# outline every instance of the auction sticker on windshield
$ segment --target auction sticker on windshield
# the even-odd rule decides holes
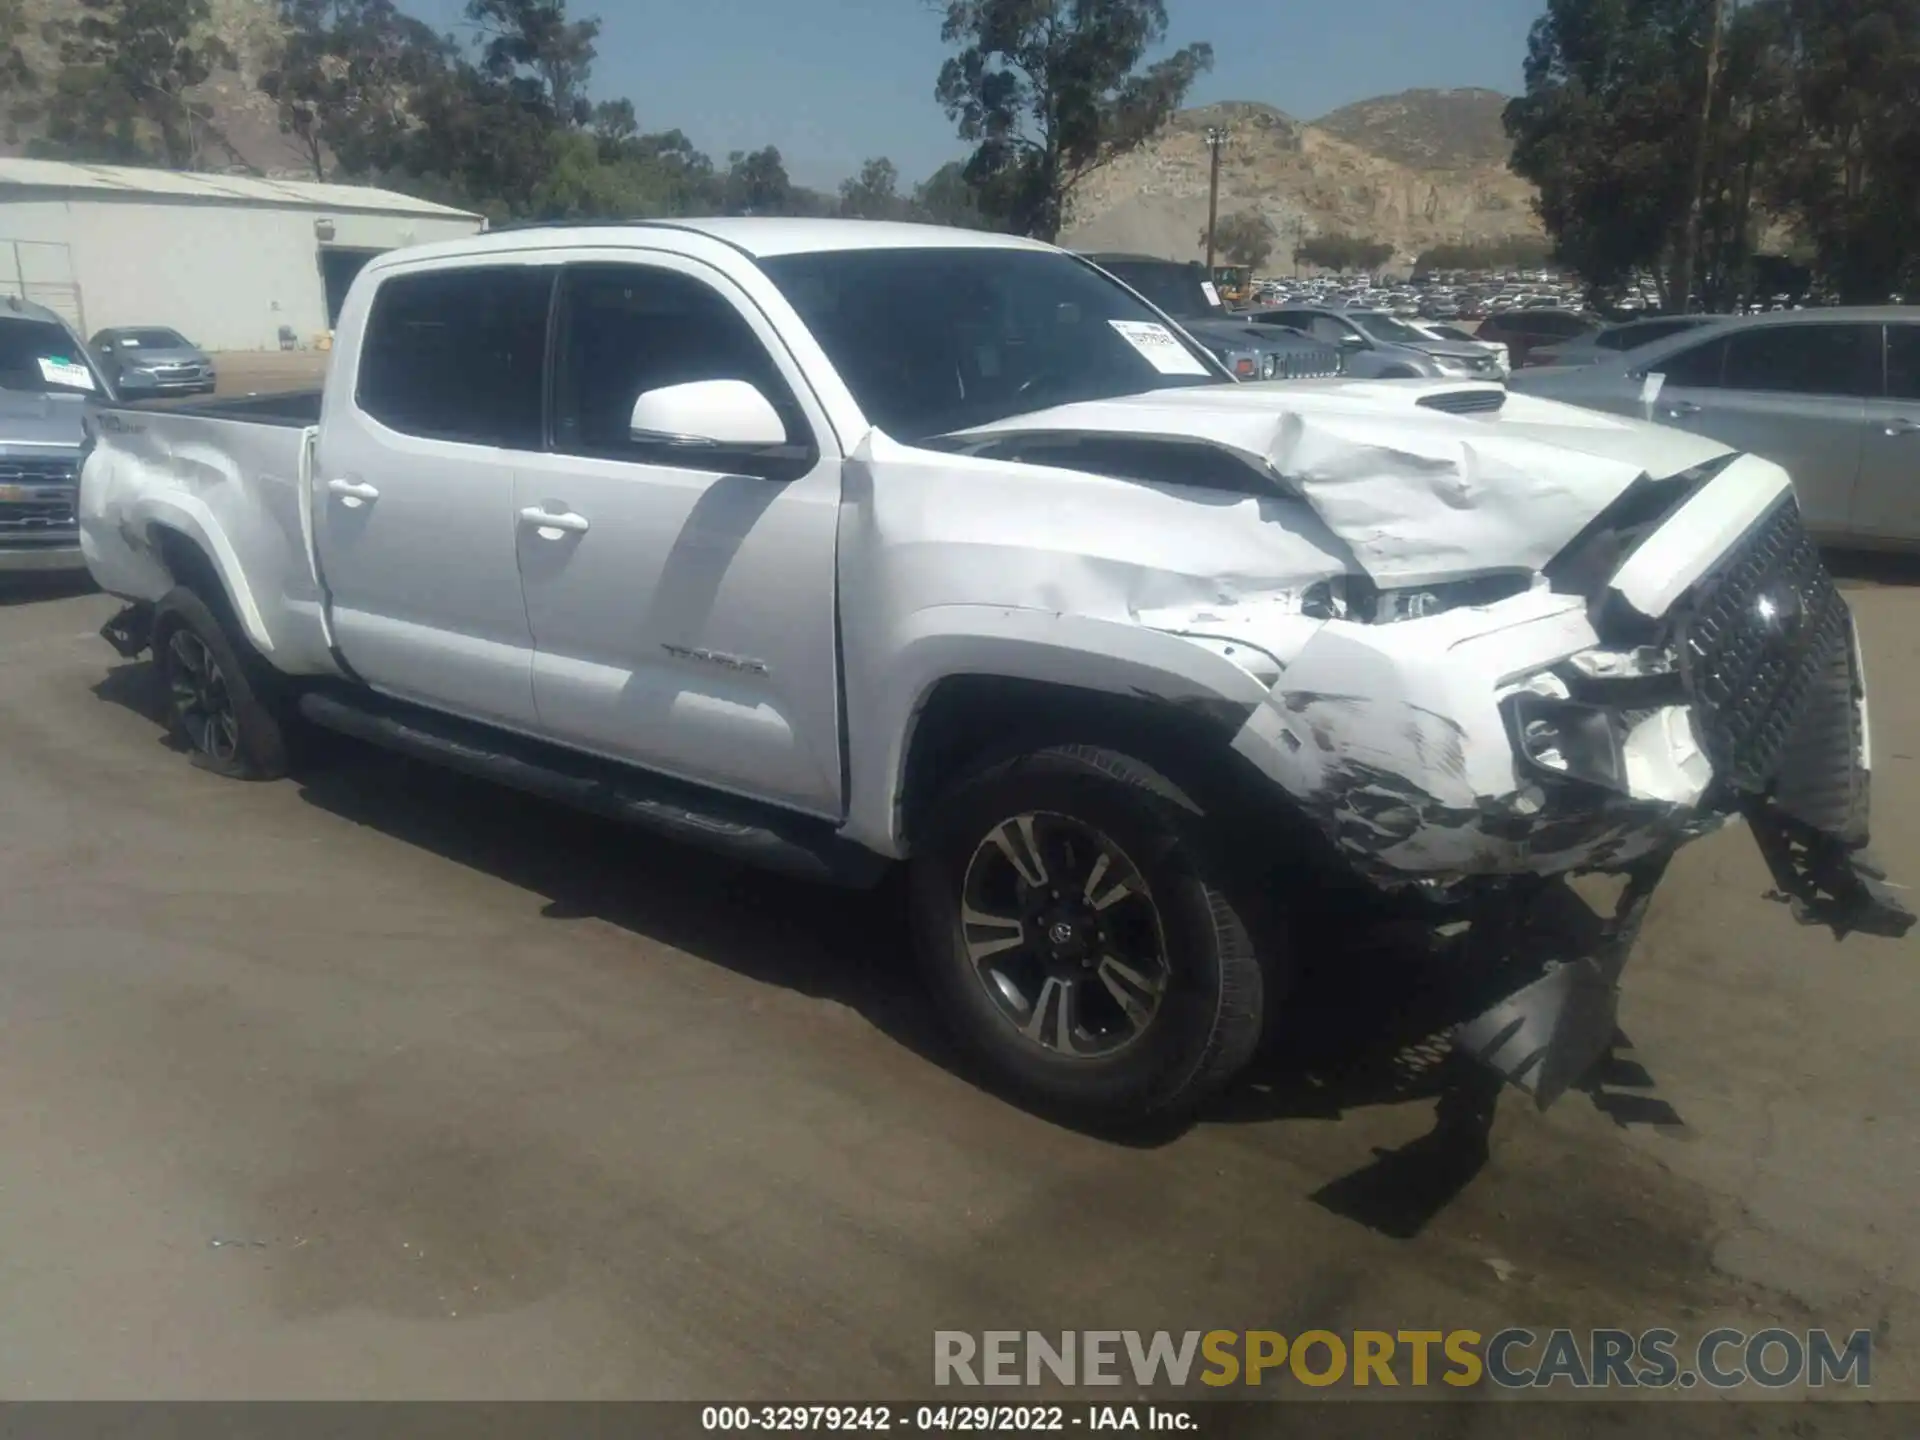
[[[1224,308],[1223,303],[1215,286],[1209,281],[1201,281],[1201,288],[1210,306],[1217,308]]]
[[[1208,375],[1206,367],[1162,325],[1154,322],[1110,320],[1109,324],[1161,374]]]
[[[37,364],[46,383],[65,385],[90,391],[94,389],[94,382],[91,373],[84,365],[58,358],[40,357]]]

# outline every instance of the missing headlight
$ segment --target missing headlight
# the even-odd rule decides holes
[[[1550,698],[1528,690],[1509,696],[1503,703],[1516,752],[1539,771],[1624,792],[1628,788],[1623,748],[1625,729],[1621,715],[1606,708]]]

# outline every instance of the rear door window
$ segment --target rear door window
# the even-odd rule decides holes
[[[1799,324],[1764,327],[1728,335],[1724,380],[1725,388],[1805,395],[1858,397],[1878,388],[1873,372],[1878,368],[1878,327],[1856,324]]]
[[[1647,369],[1664,374],[1666,385],[1687,388],[1715,388],[1721,386],[1725,367],[1726,343],[1723,338],[1717,338],[1679,351],[1660,360],[1648,363]]]
[[[419,437],[528,450],[542,449],[543,374],[549,307],[556,270],[547,267],[493,266],[397,275],[380,283],[362,342],[355,401],[362,411],[395,431]]]

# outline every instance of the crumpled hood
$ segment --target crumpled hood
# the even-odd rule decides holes
[[[1638,477],[1666,478],[1730,452],[1726,445],[1682,432],[1468,382],[1335,380],[1191,387],[1062,406],[960,432],[959,438],[1086,434],[1208,444],[1243,459],[1253,471],[1310,505],[1376,583],[1388,587],[1516,568],[1538,571]],[[1498,412],[1456,415],[1417,404],[1422,398],[1465,393],[1501,398]]]
[[[82,397],[0,389],[0,451],[15,446],[26,447],[70,446],[77,449],[84,439],[83,418],[87,401]]]

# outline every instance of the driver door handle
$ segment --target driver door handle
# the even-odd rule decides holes
[[[368,503],[378,500],[380,492],[375,486],[362,482],[341,478],[335,478],[327,482],[327,490],[332,495],[340,497],[349,504]]]
[[[518,518],[523,525],[533,527],[545,538],[557,539],[563,534],[584,534],[590,529],[590,522],[586,517],[570,511],[551,512],[539,507],[529,507],[519,511]]]

